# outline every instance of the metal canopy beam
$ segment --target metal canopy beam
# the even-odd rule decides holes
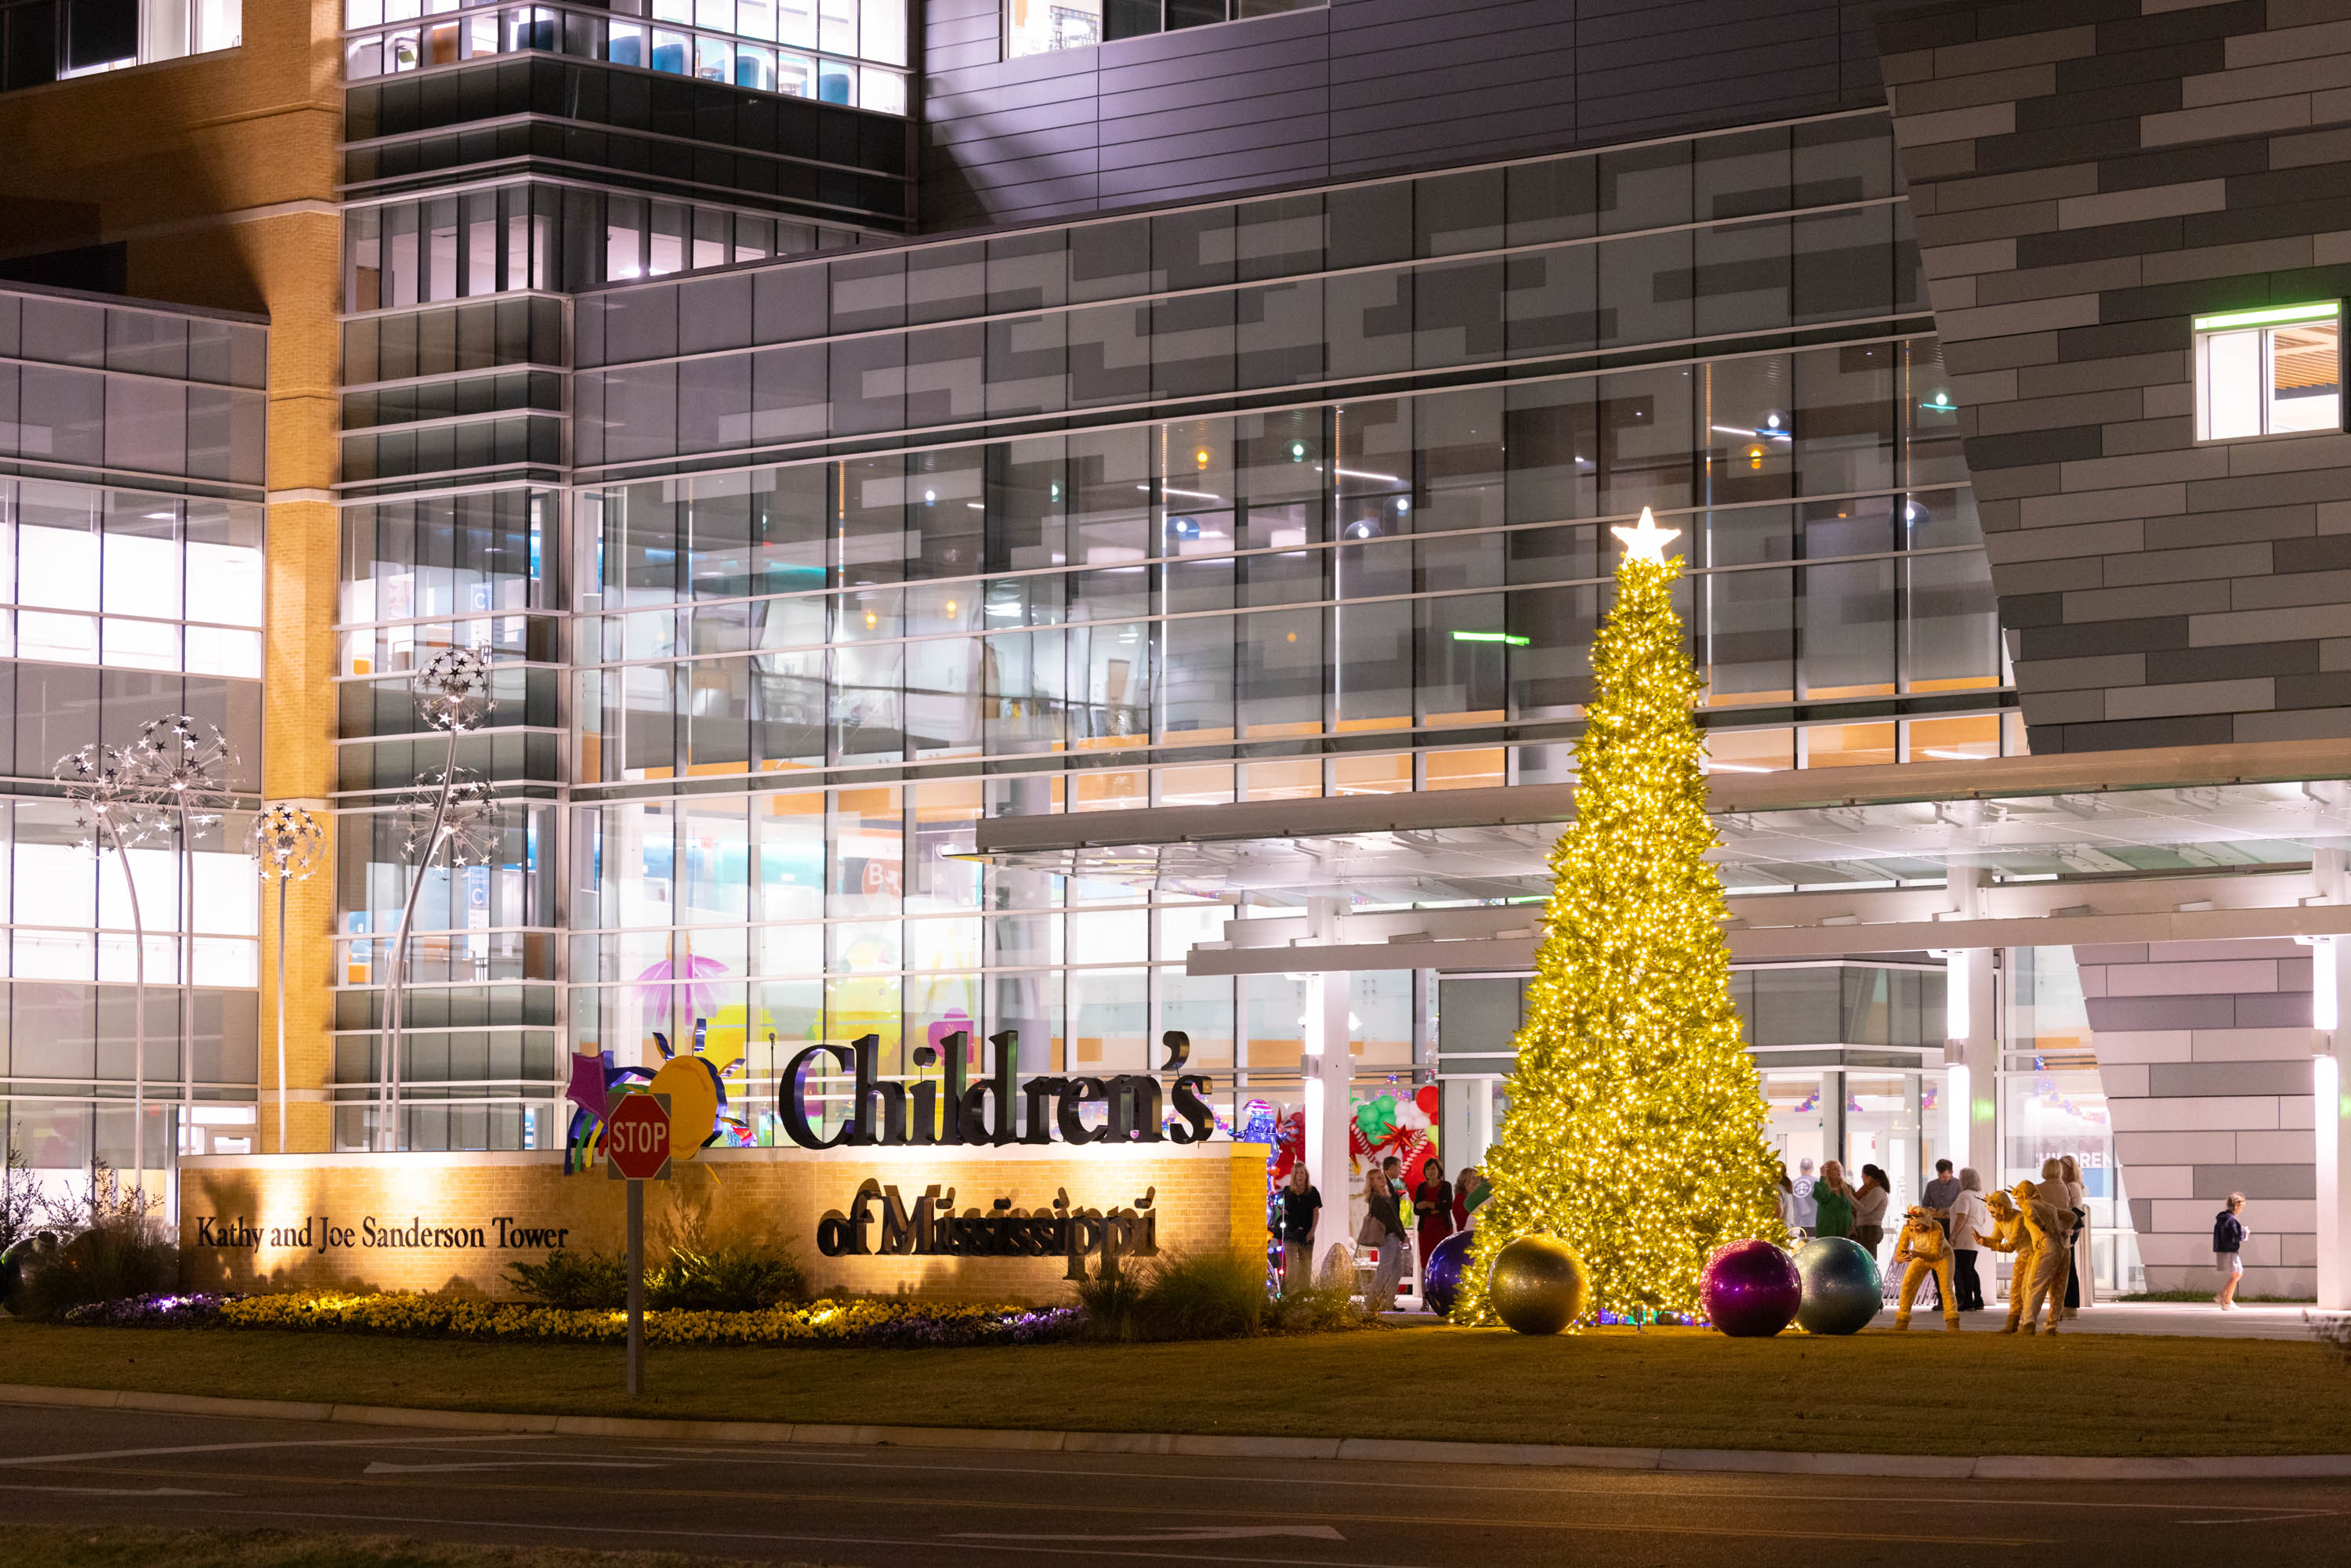
[[[1733,961],[1836,957],[1858,955],[1982,947],[2223,941],[2351,934],[2351,905],[2314,905],[2289,909],[2216,910],[2152,914],[1735,930],[1728,934]],[[1288,948],[1223,948],[1195,946],[1187,956],[1186,974],[1196,976],[1417,969],[1462,972],[1527,970],[1532,967],[1538,940],[1529,938],[1366,944]]]
[[[1946,889],[1928,889],[1762,896],[1733,900],[1735,924],[1727,933],[1734,961],[1761,961],[1989,947],[2239,940],[2351,934],[2351,905],[2314,903],[2316,882],[2306,871],[2226,877],[2157,878],[2095,884],[2034,883],[1980,890],[1986,916],[1959,919]],[[1539,936],[1537,909],[1520,907],[1397,912],[1354,916],[1341,925],[1338,942],[1313,945],[1290,929],[1303,924],[1286,918],[1228,921],[1225,943],[1196,945],[1187,956],[1187,973],[1201,976],[1429,968],[1451,973],[1531,968]]]
[[[1718,772],[1709,778],[1710,810],[1718,814],[2155,788],[2340,779],[2351,772],[2351,742],[2317,740],[1909,763],[1867,768],[1804,769],[1755,775]],[[975,856],[1117,846],[1259,839],[1290,839],[1567,821],[1574,816],[1573,783],[1243,802],[1212,806],[986,818],[976,823]]]

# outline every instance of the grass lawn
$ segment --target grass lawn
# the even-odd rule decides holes
[[[665,1553],[610,1553],[565,1550],[440,1545],[383,1537],[338,1536],[266,1531],[173,1531],[126,1528],[57,1528],[0,1524],[0,1550],[11,1562],[43,1564],[43,1568],[150,1568],[163,1563],[177,1568],[723,1568],[720,1560]]]
[[[618,1348],[424,1341],[291,1332],[69,1328],[0,1321],[0,1382],[516,1412],[614,1414],[806,1422],[1416,1437],[1601,1445],[1886,1452],[2158,1455],[2351,1451],[2351,1372],[2314,1343],[2077,1334],[2050,1339],[1874,1331],[1852,1337],[1738,1340],[1696,1330],[1610,1331],[1547,1340],[1432,1324],[1318,1336],[1125,1346],[1042,1346],[957,1350],[665,1349],[648,1352],[647,1396],[625,1401]]]

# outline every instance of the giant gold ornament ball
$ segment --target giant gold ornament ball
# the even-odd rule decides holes
[[[1520,1333],[1555,1334],[1583,1314],[1588,1300],[1587,1281],[1581,1263],[1566,1244],[1548,1236],[1524,1236],[1509,1242],[1496,1256],[1488,1280],[1488,1298],[1505,1324]]]

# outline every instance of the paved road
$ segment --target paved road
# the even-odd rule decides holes
[[[1721,1476],[890,1449],[831,1449],[562,1437],[445,1436],[289,1422],[0,1406],[0,1521],[262,1527],[395,1534],[455,1541],[656,1549],[735,1557],[912,1568],[1000,1563],[1131,1568],[1155,1563],[1276,1568],[1497,1568],[1522,1563],[1769,1565],[1970,1563],[2298,1564],[2341,1560],[2351,1481],[2127,1484],[1968,1482]]]

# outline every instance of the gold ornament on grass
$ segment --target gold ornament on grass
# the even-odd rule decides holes
[[[1521,1333],[1541,1335],[1556,1334],[1583,1315],[1588,1299],[1588,1284],[1579,1261],[1565,1245],[1548,1236],[1523,1236],[1499,1249],[1487,1287],[1491,1308],[1507,1326]]]
[[[1680,563],[1664,559],[1663,545],[1674,537],[1645,509],[1638,526],[1613,530],[1627,548],[1616,571],[1617,601],[1593,645],[1593,691],[1578,751],[1577,815],[1551,853],[1554,883],[1498,1142],[1481,1162],[1492,1195],[1478,1212],[1474,1255],[1453,1313],[1458,1322],[1496,1322],[1488,1277],[1508,1244],[1526,1237],[1553,1237],[1580,1260],[1590,1287],[1579,1316],[1698,1312],[1701,1270],[1714,1248],[1739,1239],[1787,1240],[1777,1207],[1777,1163],[1764,1138],[1765,1105],[1730,996],[1724,891],[1706,855],[1717,846],[1693,708],[1700,688],[1671,599]]]

